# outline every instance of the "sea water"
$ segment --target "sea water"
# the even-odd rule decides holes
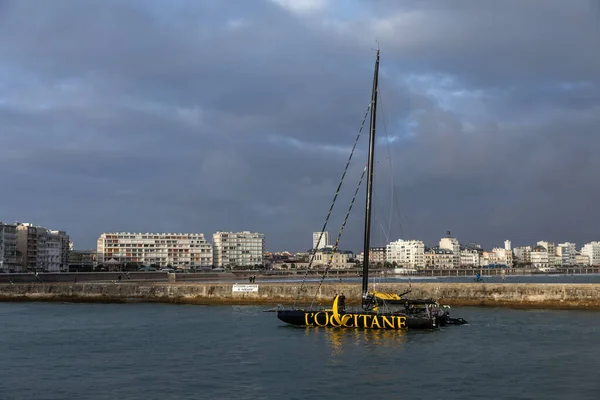
[[[498,308],[452,308],[452,314],[469,320],[469,325],[447,327],[436,331],[410,332],[353,329],[303,328],[288,326],[277,319],[274,313],[262,312],[263,306],[206,306],[151,304],[90,304],[0,303],[0,400],[35,399],[361,399],[391,398],[408,399],[600,399],[598,372],[600,365],[600,313],[591,311],[518,310]]]

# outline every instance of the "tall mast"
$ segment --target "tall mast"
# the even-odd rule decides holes
[[[362,286],[363,306],[365,306],[365,302],[368,292],[369,251],[370,245],[371,213],[371,204],[373,184],[374,161],[375,134],[378,85],[379,57],[379,49],[377,49],[376,59],[374,73],[372,94],[371,109],[369,145],[368,162],[367,187],[366,194],[365,220],[364,235],[364,250]]]

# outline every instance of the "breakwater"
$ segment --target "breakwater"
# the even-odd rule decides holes
[[[27,283],[0,284],[0,301],[116,302],[157,302],[195,304],[293,304],[297,299],[297,304],[308,304],[325,305],[330,303],[336,293],[344,293],[350,306],[360,304],[361,294],[361,285],[357,283],[350,284],[346,283],[328,284],[320,287],[316,284],[305,284],[299,296],[300,283],[262,283],[244,286],[244,290],[257,290],[249,292],[235,292],[233,283],[103,282],[67,283]],[[528,284],[450,283],[412,283],[410,297],[427,297],[436,299],[445,304],[457,306],[498,306],[532,308],[585,309],[600,309],[600,284]],[[406,283],[377,284],[376,290],[400,293],[409,289]]]

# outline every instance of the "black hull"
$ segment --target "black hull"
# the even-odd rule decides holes
[[[447,324],[447,318],[443,317],[432,317],[412,316],[401,313],[346,312],[340,313],[336,317],[331,310],[314,311],[296,310],[277,310],[277,317],[282,321],[292,325],[303,326],[350,328],[384,329],[393,330],[422,330],[433,329]]]

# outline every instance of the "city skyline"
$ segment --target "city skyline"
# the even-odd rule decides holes
[[[103,268],[112,268],[119,264],[168,267],[174,267],[187,270],[210,267],[253,266],[264,265],[267,260],[273,261],[289,259],[290,251],[265,251],[265,234],[257,232],[214,232],[210,243],[202,232],[104,232],[98,237],[96,250],[76,249],[67,232],[40,227],[30,223],[8,224],[0,222],[0,271],[33,271],[66,272],[73,260],[77,268],[89,267],[96,262]],[[446,269],[455,269],[463,267],[484,267],[500,265],[511,268],[516,264],[545,270],[576,265],[600,265],[600,241],[585,243],[578,251],[576,243],[568,242],[558,243],[543,241],[513,247],[510,240],[505,240],[502,247],[487,249],[476,243],[462,243],[448,231],[435,246],[426,246],[422,240],[398,240],[387,243],[384,247],[371,247],[369,255],[371,262],[414,268],[432,267]],[[354,259],[364,259],[364,252],[340,248],[335,249],[328,241],[329,232],[312,232],[313,246],[311,250],[295,254],[294,262],[306,263],[311,256],[318,265],[333,263],[334,268],[351,268],[356,265]],[[283,264],[273,268],[286,268]]]
[[[597,240],[600,196],[600,160],[595,151],[600,145],[600,89],[600,55],[593,51],[600,43],[600,10],[590,2],[470,2],[467,8],[440,2],[388,1],[339,3],[323,0],[208,3],[104,2],[79,0],[56,3],[7,1],[0,6],[0,126],[0,183],[3,188],[2,221],[29,221],[67,231],[79,248],[93,248],[100,233],[117,231],[206,232],[251,230],[265,233],[267,248],[298,251],[310,248],[309,234],[321,227],[370,96],[374,46],[381,46],[380,104],[376,153],[373,246],[401,238],[435,243],[447,229],[466,243],[475,241],[490,249],[509,237],[514,244],[567,240],[580,244]],[[334,242],[351,195],[366,160],[366,140],[362,139],[328,228]],[[361,190],[340,245],[358,251],[362,247],[364,194]]]
[[[382,242],[371,240],[371,248],[384,247],[391,243],[399,240],[410,241],[422,241],[427,248],[434,248],[438,246],[440,240],[446,238],[456,238],[461,245],[477,245],[484,249],[491,249],[504,246],[506,241],[510,242],[513,247],[531,246],[547,237],[536,238],[528,242],[514,242],[508,235],[498,243],[487,244],[478,240],[466,239],[462,239],[451,231],[446,231],[444,235],[440,235],[431,241],[427,241],[420,238],[411,237],[397,238],[389,238],[389,240]],[[233,232],[246,233],[253,232],[263,234],[268,243],[268,236],[261,232],[245,229],[238,231],[230,231],[218,230],[213,232],[201,231],[160,231],[156,230],[144,231],[118,230],[108,231],[99,233],[95,239],[93,245],[87,247],[77,244],[80,243],[74,236],[70,235],[70,240],[74,250],[92,250],[96,248],[97,242],[102,236],[108,234],[159,235],[186,235],[193,234],[206,235],[207,242],[212,244],[212,239],[213,235],[221,232],[229,233]],[[265,251],[270,252],[285,252],[300,253],[309,252],[315,248],[315,244],[320,232],[312,232],[307,234],[312,236],[312,247],[310,244],[310,238],[303,240],[309,244],[308,247],[297,244],[298,249],[286,248],[273,248],[265,247]],[[556,240],[549,240],[548,242],[557,244],[562,243],[575,243],[579,248],[588,243],[597,242],[599,238],[593,238],[583,242],[578,242],[563,238]],[[8,222],[0,220],[0,224],[32,226],[42,229],[50,230],[52,228],[29,221],[29,222],[16,221],[14,222]],[[349,250],[358,255],[363,249],[362,245],[356,248],[352,248],[343,245],[343,240],[338,248],[341,250]],[[332,247],[331,239],[331,234],[328,230],[324,232],[323,242],[326,243],[325,247]]]

